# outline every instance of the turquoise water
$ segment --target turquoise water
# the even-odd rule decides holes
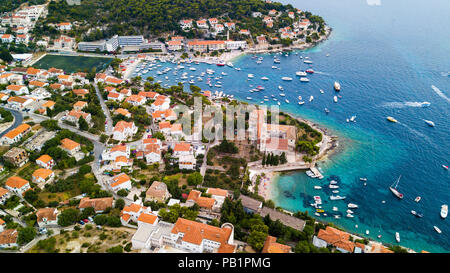
[[[234,61],[234,66],[243,69],[237,72],[234,68],[203,64],[193,65],[197,71],[190,71],[186,65],[185,72],[196,77],[208,68],[216,71],[211,81],[213,85],[218,81],[222,81],[222,88],[210,87],[204,81],[194,83],[204,90],[223,91],[245,101],[248,96],[253,97],[249,102],[258,104],[268,95],[271,104],[276,103],[271,98],[272,93],[280,101],[282,110],[311,120],[332,131],[340,140],[337,152],[319,164],[326,178],[333,174],[341,178],[339,195],[348,197],[343,201],[331,201],[327,198],[331,193],[326,190],[314,190],[313,185],[326,185],[328,181],[311,179],[303,173],[292,173],[281,176],[274,185],[273,193],[276,204],[291,211],[306,210],[313,214],[311,204],[313,195],[320,195],[324,203],[323,208],[330,214],[332,206],[338,206],[340,212],[345,212],[347,203],[351,202],[360,205],[355,211],[355,218],[320,217],[352,232],[364,234],[367,228],[370,232],[369,238],[395,244],[394,232],[400,232],[402,245],[418,251],[450,252],[450,230],[448,219],[442,220],[439,215],[441,205],[450,201],[449,194],[450,173],[440,166],[448,165],[450,152],[449,133],[450,77],[446,75],[450,70],[450,37],[444,26],[450,25],[450,1],[443,0],[427,1],[412,0],[382,1],[380,6],[369,6],[366,1],[346,0],[318,0],[310,2],[282,1],[323,16],[333,30],[329,39],[313,49],[279,56],[281,64],[274,64],[272,54],[263,54],[263,64],[256,64],[256,60],[247,55]],[[155,70],[147,74],[168,84],[178,83],[181,72],[176,76],[170,72],[164,75],[157,75]],[[317,72],[308,76],[310,83],[300,83],[294,72],[311,67]],[[406,196],[400,201],[387,188],[402,174],[398,190]],[[342,87],[338,104],[333,102],[333,83],[337,79]],[[290,104],[286,104],[279,94],[278,85],[282,86]],[[308,56],[314,63],[310,66],[303,63],[299,56]],[[264,86],[266,90],[256,93],[248,93],[258,85]],[[424,218],[415,218],[411,213],[411,209],[423,213]],[[432,128],[425,124],[424,119],[433,120],[437,127]],[[295,199],[285,197],[281,192],[291,190]],[[297,105],[297,98],[300,94],[306,102],[303,106]],[[394,124],[387,121],[386,116],[394,116],[399,122]],[[356,123],[345,122],[353,115],[357,115]],[[295,78],[290,82],[281,81],[282,76]],[[437,234],[433,228],[434,224],[442,230],[442,234]],[[429,107],[418,107],[425,101],[432,103]],[[368,177],[367,187],[358,177]],[[255,74],[255,79],[247,80],[247,73]],[[418,203],[414,202],[414,198],[420,195],[423,199]],[[215,81],[221,72],[228,74]],[[270,77],[268,82],[259,79],[264,76]],[[312,102],[307,101],[310,95],[315,96]],[[324,112],[325,106],[331,111],[328,115]],[[175,67],[171,63],[163,66]],[[275,65],[281,69],[271,69]]]

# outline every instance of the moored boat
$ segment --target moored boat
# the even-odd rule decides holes
[[[336,81],[334,83],[334,88],[336,91],[340,91],[341,87],[339,83]]]
[[[398,122],[396,119],[390,116],[388,116],[387,119],[388,121],[396,123]]]
[[[441,206],[441,210],[440,215],[444,220],[447,216],[448,212],[448,206],[449,205],[445,204]]]
[[[396,182],[393,183],[389,188],[394,195],[400,199],[404,198],[403,197],[403,194],[401,193],[396,189],[400,180],[401,176],[402,175],[400,175]]]
[[[397,231],[395,234],[396,241],[399,243],[400,243],[400,235]]]
[[[433,226],[433,227],[437,233],[441,234],[442,232],[437,226]]]

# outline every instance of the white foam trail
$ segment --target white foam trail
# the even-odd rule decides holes
[[[424,107],[429,105],[429,103],[427,102],[412,102],[408,101],[406,102],[391,102],[385,103],[382,105],[383,107],[392,108],[397,108],[414,107]]]
[[[367,4],[370,6],[381,6],[381,0],[366,0]]]
[[[449,102],[450,102],[450,98],[449,98],[440,90],[435,86],[433,85],[431,85],[431,87],[435,92],[438,95]]]
[[[420,132],[412,128],[411,128],[405,124],[404,124],[400,122],[397,122],[400,124],[408,129],[408,130],[417,135],[428,141],[430,143],[432,143],[431,139],[427,136]]]
[[[319,74],[324,75],[328,75],[328,76],[331,74],[327,73],[318,71],[315,71],[313,72]]]

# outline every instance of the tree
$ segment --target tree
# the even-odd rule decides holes
[[[17,243],[21,245],[24,244],[25,244],[33,240],[35,237],[37,233],[35,228],[33,227],[26,227],[24,228],[20,228],[18,232],[18,234]]]
[[[266,164],[266,155],[264,152],[262,160],[262,166],[265,166]]]
[[[284,151],[281,155],[280,159],[280,163],[283,164],[285,164],[287,161],[285,152]]]
[[[83,117],[80,117],[78,121],[79,129],[82,131],[87,131],[89,129],[89,125]]]
[[[117,246],[109,248],[107,251],[109,253],[123,253],[123,249],[122,246],[118,245]]]
[[[195,172],[191,174],[190,174],[187,179],[188,185],[192,186],[196,186],[202,183],[203,177],[200,173],[201,172]]]
[[[61,212],[61,213],[58,218],[58,225],[63,226],[68,226],[78,221],[79,217],[79,211],[75,209],[70,208]]]
[[[116,200],[115,204],[115,208],[117,208],[121,210],[123,209],[125,205],[125,201],[121,198],[120,198]]]
[[[9,51],[5,48],[4,48],[0,50],[0,59],[1,59],[6,62],[9,63],[13,61],[13,58]]]
[[[262,224],[256,224],[251,227],[251,230],[247,241],[255,250],[260,251],[261,251],[264,245],[264,243],[268,234],[268,228],[266,225]]]
[[[124,197],[128,195],[128,191],[125,189],[120,189],[117,193],[119,196]]]

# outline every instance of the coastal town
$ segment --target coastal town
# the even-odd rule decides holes
[[[332,30],[310,14],[299,9],[286,9],[251,12],[249,17],[260,22],[266,34],[243,27],[243,23],[224,16],[207,18],[184,18],[176,23],[181,30],[154,36],[114,34],[103,39],[82,42],[76,34],[83,24],[77,21],[64,21],[46,24],[52,35],[36,35],[35,26],[47,21],[52,0],[39,5],[23,5],[1,15],[0,31],[2,54],[0,68],[0,156],[0,252],[55,253],[300,253],[378,253],[415,252],[400,246],[384,244],[344,230],[305,212],[291,212],[278,207],[271,198],[271,185],[279,173],[300,170],[319,180],[325,178],[316,163],[330,154],[338,144],[338,138],[319,125],[283,112],[278,113],[280,124],[269,123],[276,114],[261,107],[192,85],[186,91],[182,85],[166,86],[136,74],[137,68],[162,62],[171,62],[177,65],[194,66],[200,62],[223,66],[241,55],[309,48],[326,39]],[[35,65],[49,57],[96,57],[108,60],[101,69],[66,70],[56,65],[46,68]],[[212,138],[205,138],[204,131],[216,117],[233,120],[227,113],[229,107],[242,107],[248,112],[235,114],[242,117],[244,127],[212,126]],[[215,116],[195,114],[213,108]]]

